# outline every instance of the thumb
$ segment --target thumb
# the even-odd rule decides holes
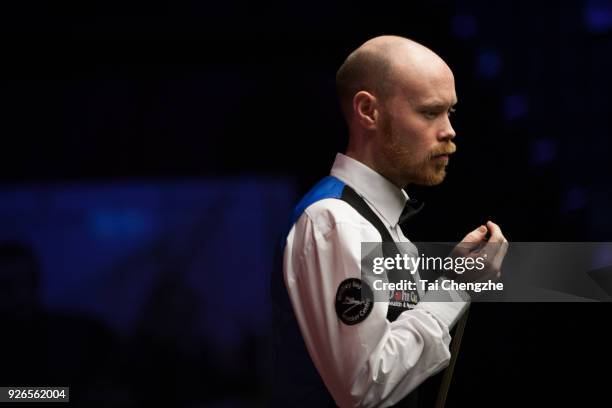
[[[488,231],[486,226],[482,225],[466,235],[462,241],[464,243],[477,243],[481,242],[486,235],[487,231]]]
[[[457,256],[465,256],[479,245],[485,237],[488,230],[484,225],[482,225],[466,235],[459,244],[455,247],[454,252]]]

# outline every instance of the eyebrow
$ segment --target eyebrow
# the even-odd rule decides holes
[[[447,108],[454,109],[459,101],[456,101],[450,105],[450,107],[445,103],[438,101],[434,101],[432,102],[428,102],[420,104],[420,108],[424,108],[438,110],[446,110]]]

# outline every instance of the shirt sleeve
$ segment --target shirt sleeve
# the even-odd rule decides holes
[[[415,309],[420,309],[427,310],[449,328],[449,330],[453,328],[471,301],[469,294],[462,290],[429,290],[423,297],[420,302],[416,305]],[[448,280],[443,278],[436,279],[440,288],[443,281]]]
[[[456,321],[461,312],[454,304],[449,307],[434,302],[402,313],[393,323],[386,319],[388,306],[387,302],[375,302],[371,312],[362,322],[350,325],[343,323],[336,314],[335,297],[340,283],[350,278],[360,279],[361,242],[380,242],[380,234],[364,220],[349,221],[335,217],[333,210],[315,204],[302,215],[289,234],[284,255],[284,279],[294,311],[308,351],[318,371],[336,403],[341,407],[364,406],[389,406],[398,402],[429,377],[446,367],[450,361],[449,342],[450,344],[449,325]],[[349,206],[340,200],[333,200],[335,206]],[[355,211],[349,207],[341,211]]]

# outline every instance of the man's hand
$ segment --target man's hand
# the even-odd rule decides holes
[[[458,282],[485,282],[489,280],[495,281],[501,279],[501,266],[509,245],[499,226],[491,221],[488,221],[486,225],[481,226],[465,236],[461,243],[457,245],[451,254],[452,257],[479,258],[484,259],[485,268],[481,269],[473,268],[461,274],[452,272],[446,276]],[[487,233],[490,233],[490,238],[486,239]]]

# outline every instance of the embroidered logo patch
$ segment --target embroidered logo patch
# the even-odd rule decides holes
[[[342,322],[348,325],[353,325],[364,321],[370,313],[374,305],[374,298],[372,290],[368,285],[363,283],[360,279],[354,278],[350,278],[342,281],[338,288],[335,300],[335,307],[337,315]]]

